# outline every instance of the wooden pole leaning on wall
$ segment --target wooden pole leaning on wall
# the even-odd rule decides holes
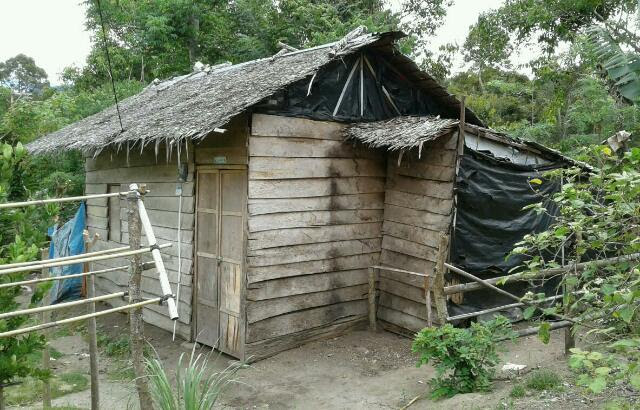
[[[143,352],[145,342],[144,337],[144,328],[142,312],[142,307],[129,310],[130,334],[130,346],[135,378],[136,389],[138,393],[140,410],[153,410],[151,397],[146,377],[145,366]],[[136,184],[130,186],[130,192],[127,197],[127,207],[129,238],[129,245],[132,251],[140,248],[141,244],[141,231],[142,227],[140,218],[139,205],[140,192],[136,192],[138,188]],[[129,298],[129,304],[134,304],[142,301],[141,290],[142,262],[141,254],[135,254],[130,257]]]
[[[374,267],[369,267],[368,272],[368,281],[369,285],[368,296],[368,308],[369,328],[373,331],[377,330],[377,319],[376,296],[376,273],[377,269]]]
[[[565,277],[565,282],[563,285],[563,308],[565,316],[570,315],[570,306],[572,302],[572,295],[574,291],[574,286],[567,283],[566,280],[571,277],[577,277],[578,273],[576,268],[580,261],[580,255],[578,249],[580,247],[582,240],[582,235],[580,231],[576,231],[576,243],[575,241],[576,255],[574,269],[568,271]],[[570,349],[575,347],[575,326],[569,326],[564,328],[565,355],[570,355]]]
[[[51,409],[51,390],[50,379],[48,378],[43,381],[43,409]],[[45,344],[42,355],[42,360],[43,370],[46,371],[50,370],[50,354],[49,341],[45,339]],[[45,324],[51,322],[51,311],[42,312],[42,323]],[[49,305],[51,301],[50,291],[48,291],[44,294],[42,304],[45,306]],[[49,253],[49,248],[44,247],[41,251],[41,259],[44,260],[48,259]],[[49,275],[49,268],[43,268],[41,272],[42,278],[47,278]],[[48,339],[48,334],[45,334],[45,338]]]
[[[435,277],[433,281],[433,294],[435,301],[438,322],[441,326],[445,324],[448,316],[446,295],[444,294],[445,278],[445,264],[447,259],[449,243],[449,236],[443,233],[441,233],[439,241],[438,254],[437,252],[435,271]]]
[[[94,301],[88,304],[87,313],[92,316],[87,320],[87,326],[89,339],[89,343],[91,391],[91,410],[99,410],[99,378],[98,357],[97,334],[97,326],[95,314],[96,310],[96,305]],[[95,298],[95,278],[92,274],[85,277],[86,281],[87,298]],[[89,232],[84,229],[83,234],[85,245],[85,252],[89,252],[99,237],[96,233],[92,239],[89,238]],[[90,262],[84,262],[84,272],[90,272]]]

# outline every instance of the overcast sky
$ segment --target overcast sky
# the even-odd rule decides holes
[[[64,67],[74,64],[81,67],[90,49],[90,36],[84,27],[84,7],[79,0],[1,0],[0,5],[0,62],[21,53],[32,56],[38,65],[46,70],[53,85],[59,83],[59,75]],[[434,42],[434,47],[451,42],[463,43],[470,25],[474,23],[481,12],[498,7],[505,0],[455,0],[455,4],[449,10],[445,24],[439,31]]]

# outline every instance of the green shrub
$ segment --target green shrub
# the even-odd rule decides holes
[[[530,389],[539,391],[548,390],[554,389],[560,386],[561,382],[561,378],[557,374],[552,371],[548,370],[541,370],[533,372],[527,379],[526,387]]]
[[[525,396],[526,392],[525,388],[521,385],[517,384],[519,385],[514,385],[511,390],[509,396],[513,398],[521,398]]]
[[[449,324],[435,328],[425,328],[417,334],[412,346],[413,351],[421,355],[417,366],[433,362],[437,375],[430,382],[433,388],[431,398],[437,398],[450,397],[456,394],[491,390],[491,377],[499,360],[496,348],[496,341],[515,335],[508,320],[499,315],[495,320],[479,323],[472,323],[470,328],[456,328]]]

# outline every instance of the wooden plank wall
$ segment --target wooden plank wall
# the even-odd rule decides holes
[[[342,124],[293,118],[253,114],[249,145],[248,226],[249,232],[247,256],[247,321],[246,356],[256,360],[316,339],[335,336],[366,321],[367,307],[367,267],[378,262],[381,245],[381,231],[383,219],[386,160],[381,153],[344,143],[340,132]]]
[[[172,247],[161,250],[173,292],[177,291],[178,270],[177,259],[177,224],[178,198],[175,194],[178,173],[177,168],[176,149],[172,151],[171,159],[167,161],[166,151],[160,149],[157,156],[152,145],[141,153],[139,149],[131,150],[128,162],[125,150],[117,151],[105,150],[95,158],[85,158],[86,181],[85,192],[89,194],[106,193],[109,185],[120,184],[120,191],[127,191],[130,183],[146,184],[150,192],[145,197],[145,205],[159,243],[173,243]],[[193,149],[189,148],[188,161],[184,150],[181,154],[183,162],[188,162],[189,168],[187,182],[183,184],[182,224],[182,283],[180,299],[178,306],[180,318],[176,330],[177,334],[188,340],[191,336],[191,315],[194,215],[194,178]],[[87,224],[89,231],[98,233],[102,236],[93,249],[99,250],[128,245],[127,208],[127,200],[120,200],[120,234],[112,236],[112,240],[108,240],[109,225],[108,198],[87,200]],[[96,277],[97,294],[103,294],[126,290],[128,282],[128,271],[101,274]],[[146,305],[143,311],[144,321],[170,331],[173,329],[173,322],[169,319],[166,306],[154,305]],[[144,297],[162,296],[157,274],[154,269],[143,272],[142,288]],[[98,269],[128,265],[126,258],[94,262],[94,269]],[[122,305],[126,301],[112,300],[111,305]],[[143,261],[152,261],[150,254],[143,255]],[[143,235],[142,244],[147,245],[147,239]]]
[[[381,264],[416,272],[432,273],[434,269],[440,232],[448,232],[452,221],[453,197],[456,158],[457,132],[428,145],[424,145],[419,159],[417,149],[404,153],[399,166],[397,155],[390,157],[388,163],[381,258]],[[424,278],[393,272],[381,271],[379,285],[378,318],[386,329],[405,334],[410,334],[426,327],[426,310],[424,288]]]

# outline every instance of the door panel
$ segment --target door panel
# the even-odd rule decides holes
[[[236,357],[242,357],[242,342],[244,338],[244,323],[241,317],[241,304],[243,283],[244,235],[247,183],[246,170],[198,170],[197,236],[198,274],[197,340]]]
[[[218,263],[219,233],[218,228],[219,212],[219,172],[215,170],[198,172],[197,193],[197,270],[196,274],[197,282],[197,292],[196,340],[200,343],[210,346],[216,346],[219,338],[218,274]]]

